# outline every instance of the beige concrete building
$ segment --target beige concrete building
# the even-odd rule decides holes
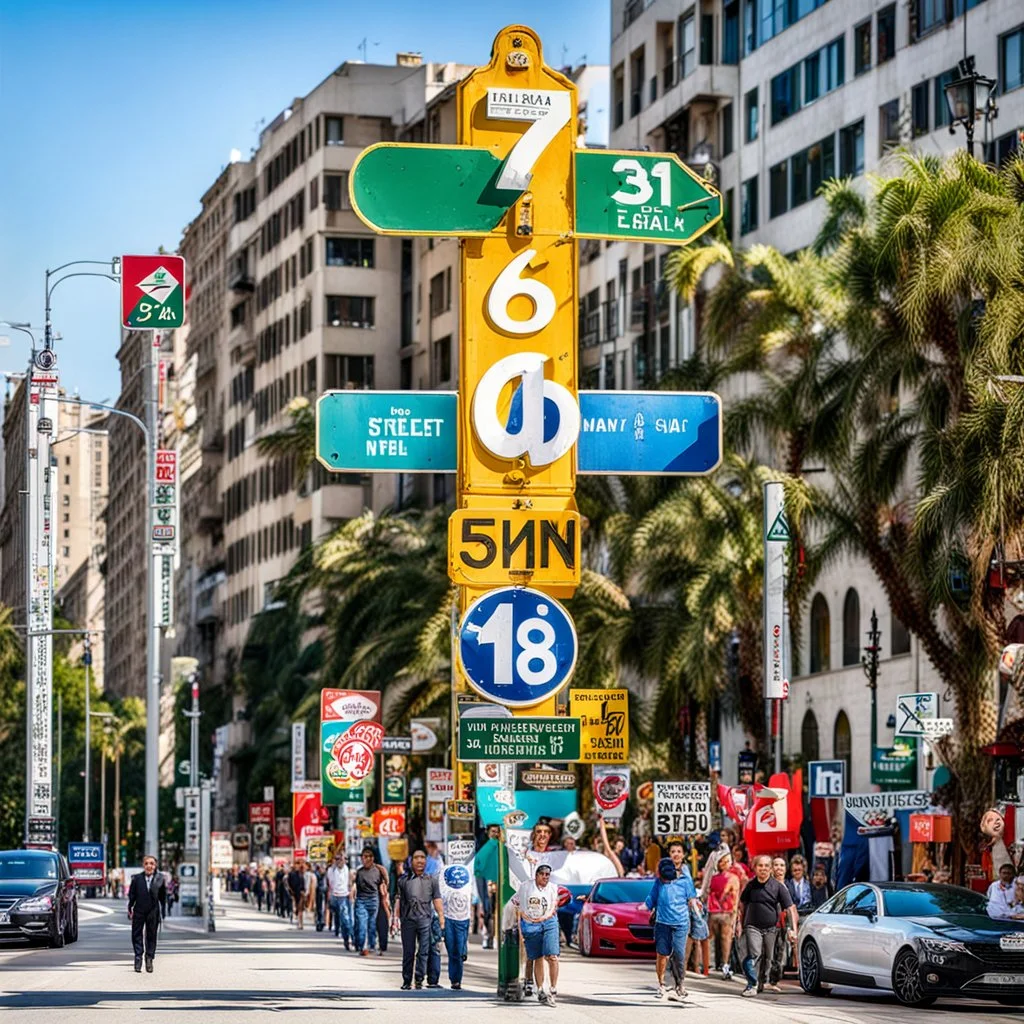
[[[4,569],[0,576],[0,601],[12,609],[13,623],[23,624],[27,621],[25,600],[26,578],[25,558],[27,539],[24,490],[26,486],[25,475],[25,388],[22,380],[8,376],[3,413],[4,479],[3,507],[0,516],[0,563]]]

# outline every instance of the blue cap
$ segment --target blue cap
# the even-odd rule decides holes
[[[670,857],[665,857],[660,859],[658,866],[658,876],[661,880],[666,881],[675,880],[677,876],[677,872],[676,867]]]

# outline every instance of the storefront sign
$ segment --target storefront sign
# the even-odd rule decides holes
[[[620,820],[624,813],[630,790],[630,768],[624,767],[594,765],[592,771],[593,775],[592,780],[595,803],[604,817],[614,821]]]

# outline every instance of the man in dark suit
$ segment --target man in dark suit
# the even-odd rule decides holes
[[[145,856],[143,863],[143,873],[134,876],[129,889],[128,900],[128,915],[132,923],[131,931],[135,957],[134,964],[136,972],[141,972],[144,956],[147,973],[153,973],[153,960],[155,955],[158,925],[167,912],[167,895],[164,877],[156,871],[157,863],[153,856]]]

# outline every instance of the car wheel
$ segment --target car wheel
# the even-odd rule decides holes
[[[822,964],[819,950],[815,942],[807,939],[800,950],[799,971],[799,980],[801,987],[806,993],[817,996],[825,994],[827,990],[822,987]]]
[[[50,948],[63,948],[66,943],[66,930],[62,925],[59,913],[55,915],[54,924],[54,930],[50,937],[49,942]]]
[[[72,912],[71,930],[69,940],[71,942],[77,942],[79,938],[79,922],[77,905],[75,905]]]
[[[901,1004],[913,1007],[926,1007],[934,1003],[936,997],[929,997],[924,995],[920,979],[920,965],[916,954],[910,949],[903,949],[896,956],[892,970],[892,988],[897,999]]]
[[[592,956],[592,929],[589,922],[581,926],[580,933],[580,952],[582,956],[588,957]]]

